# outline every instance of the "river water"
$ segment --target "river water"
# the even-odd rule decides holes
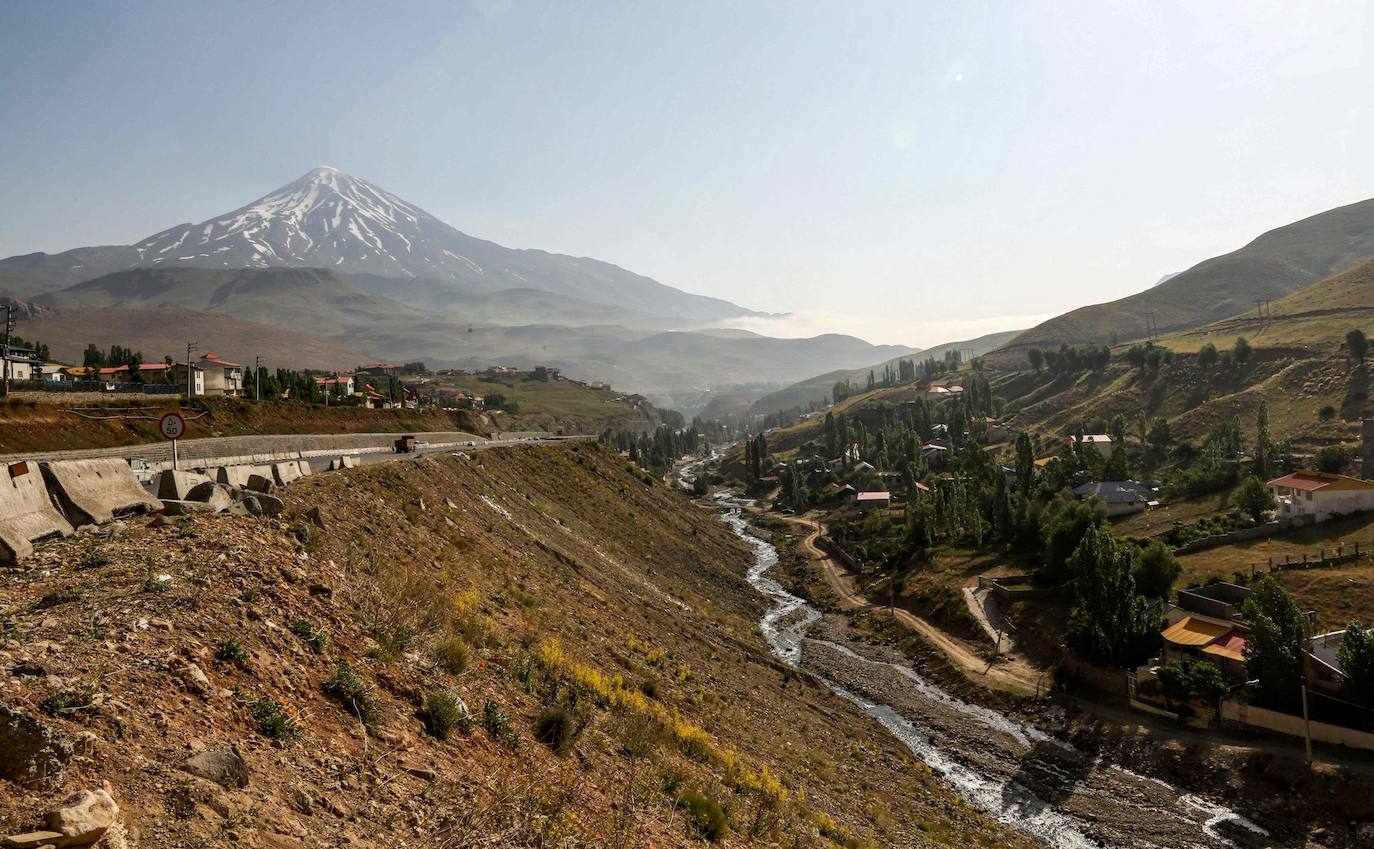
[[[809,634],[823,618],[821,612],[788,591],[771,573],[779,561],[776,547],[752,534],[742,508],[747,503],[728,491],[717,494],[722,519],[756,553],[746,579],[768,602],[759,627],[775,655],[787,664],[809,671],[873,718],[970,803],[998,821],[1038,837],[1049,846],[1074,849],[1282,849],[1261,827],[1233,812],[1163,782],[1104,761],[993,710],[958,699],[883,650],[814,638]]]

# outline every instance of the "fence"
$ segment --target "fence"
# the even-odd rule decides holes
[[[1300,556],[1284,555],[1282,562],[1273,557],[1263,561],[1248,564],[1248,573],[1242,569],[1234,573],[1237,583],[1254,580],[1269,573],[1320,568],[1329,568],[1350,564],[1374,554],[1374,540],[1339,544],[1332,549],[1320,548],[1312,554],[1304,553]]]
[[[9,383],[11,392],[133,394],[164,395],[176,395],[184,393],[185,387],[179,384],[93,381],[85,380],[55,381],[13,380]]]
[[[1374,751],[1374,735],[1363,731],[1317,721],[1305,722],[1302,717],[1278,712],[1225,699],[1221,704],[1222,722],[1252,728],[1257,728],[1297,737],[1305,737],[1310,732],[1312,740]]]

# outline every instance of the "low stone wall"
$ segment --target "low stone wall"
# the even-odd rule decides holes
[[[1260,729],[1297,737],[1305,737],[1309,726],[1312,740],[1374,751],[1374,735],[1357,730],[1315,721],[1306,724],[1301,717],[1277,712],[1254,706],[1228,700],[1221,702],[1223,722],[1246,728]]]
[[[995,577],[979,576],[977,585],[980,590],[988,590],[1005,603],[1051,597],[1057,592],[1055,587],[1033,586],[1033,575],[1016,575]]]
[[[1284,519],[1248,528],[1238,529],[1227,533],[1205,537],[1191,541],[1173,551],[1175,555],[1183,555],[1237,542],[1272,537],[1290,528],[1290,520]]]

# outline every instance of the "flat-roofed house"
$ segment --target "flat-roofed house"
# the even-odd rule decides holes
[[[856,493],[854,500],[857,507],[862,511],[874,509],[886,508],[891,505],[891,493],[884,491],[866,491]]]
[[[1268,482],[1278,503],[1278,517],[1297,521],[1321,522],[1334,517],[1348,515],[1374,509],[1374,483],[1343,475],[1306,469],[1299,469],[1290,474]]]

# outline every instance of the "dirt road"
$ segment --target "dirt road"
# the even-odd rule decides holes
[[[1022,658],[1004,654],[991,661],[977,651],[921,618],[903,609],[889,611],[895,621],[920,635],[930,644],[941,651],[954,666],[970,680],[980,685],[1022,696],[1035,696],[1039,694],[1041,673]],[[823,530],[815,519],[785,517],[790,523],[808,529],[801,543],[802,549],[821,569],[841,608],[849,611],[865,609],[885,609],[872,604],[858,592],[854,577],[817,544]]]

